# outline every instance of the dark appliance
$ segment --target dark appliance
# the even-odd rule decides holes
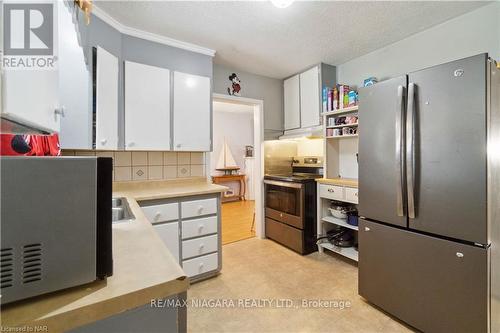
[[[316,239],[316,183],[315,179],[322,177],[323,170],[321,158],[315,157],[301,157],[293,160],[292,165],[292,172],[287,174],[265,175],[264,179],[265,189],[265,236],[301,254],[308,254],[317,250]]]
[[[359,294],[369,301],[420,330],[427,332],[500,332],[500,113],[500,71],[486,53],[414,72],[360,89],[359,117],[360,131],[359,158]]]
[[[1,157],[1,286],[1,303],[4,304],[106,278],[113,274],[112,247],[112,159],[96,157]]]

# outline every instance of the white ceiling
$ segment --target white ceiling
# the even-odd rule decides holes
[[[276,78],[283,78],[295,73],[315,63],[322,62],[337,65],[392,43],[486,4],[487,2],[474,1],[470,2],[443,1],[409,2],[332,2],[326,1],[320,2],[302,1],[293,3],[290,7],[283,9],[275,8],[269,1],[136,1],[97,1],[97,6],[124,25],[217,50],[215,62],[244,71]]]

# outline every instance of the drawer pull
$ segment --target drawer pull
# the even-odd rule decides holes
[[[198,214],[201,215],[203,211],[203,206],[199,206],[198,209]]]
[[[280,213],[280,217],[282,218],[283,217],[283,213]]]
[[[463,258],[464,256],[464,254],[460,252],[457,252],[456,255],[458,258]]]
[[[199,265],[199,272],[202,272],[204,267],[204,265],[205,264],[201,263]]]
[[[357,198],[358,196],[358,192],[355,192],[354,196],[355,195]]]
[[[161,218],[161,214],[162,213],[158,212],[154,215],[154,220],[157,221]]]
[[[334,189],[330,188],[329,187],[328,192],[333,193],[335,192]]]
[[[202,244],[199,245],[199,249],[200,253],[203,252],[204,246],[203,242]]]
[[[198,228],[200,233],[203,231],[204,227],[203,223],[202,225],[201,223]]]

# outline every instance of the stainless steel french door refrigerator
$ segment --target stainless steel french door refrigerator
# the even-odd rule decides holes
[[[360,135],[359,150],[359,294],[370,302],[424,332],[500,332],[500,90],[500,71],[486,53],[414,72],[360,89],[359,124]]]

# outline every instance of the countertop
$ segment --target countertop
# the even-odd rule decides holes
[[[91,323],[148,303],[155,298],[164,298],[186,291],[189,286],[189,281],[182,269],[167,249],[144,215],[137,202],[142,200],[168,198],[221,192],[226,191],[226,187],[207,183],[205,178],[187,180],[113,183],[113,196],[125,196],[135,217],[133,221],[113,224],[113,248],[114,274],[105,281],[99,281],[3,306],[1,310],[1,328],[28,326],[47,326],[48,332],[62,332]]]
[[[358,186],[358,179],[348,178],[319,178],[315,180],[318,182],[318,183],[332,185],[344,186],[349,187],[353,187],[357,188]]]
[[[224,186],[214,184],[207,182],[206,178],[191,178],[193,179],[162,181],[134,182],[115,182],[113,185],[113,190],[114,196],[124,196],[133,198],[137,201],[172,198],[179,197],[225,192],[228,188]]]

